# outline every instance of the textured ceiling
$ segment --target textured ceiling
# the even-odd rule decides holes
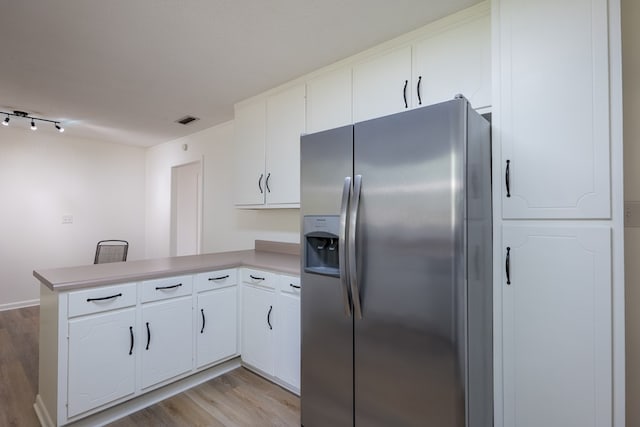
[[[148,146],[168,141],[232,119],[234,103],[363,50],[478,2],[473,0],[103,0],[0,0],[0,111],[21,110],[42,118],[61,121],[71,135],[133,145]],[[187,114],[202,119],[187,127],[173,122]],[[28,125],[16,119],[10,123],[28,129]],[[52,127],[42,124],[39,129],[54,131]]]

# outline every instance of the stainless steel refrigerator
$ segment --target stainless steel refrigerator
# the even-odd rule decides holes
[[[489,427],[493,424],[490,128],[488,122],[473,110],[462,96],[450,101],[301,137],[302,289],[301,422],[304,427],[377,426]]]

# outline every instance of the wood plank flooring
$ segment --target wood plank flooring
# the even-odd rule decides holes
[[[300,403],[298,397],[243,368],[240,368],[115,422],[112,427],[168,426],[300,426]],[[0,426],[38,427],[39,423],[32,406],[37,392],[38,374],[38,348],[39,306],[0,312]]]

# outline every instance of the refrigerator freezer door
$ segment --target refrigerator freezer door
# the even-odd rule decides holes
[[[464,221],[465,100],[456,100],[357,124],[354,128],[354,174],[362,177],[356,239],[356,251],[362,318],[354,320],[355,426],[426,426],[457,427],[465,425],[466,330],[464,269]]]
[[[344,283],[339,278],[306,272],[302,269],[301,313],[302,329],[301,370],[301,422],[304,427],[353,426],[353,319],[345,308]],[[340,216],[345,178],[352,176],[353,162],[353,127],[349,126],[301,137],[301,213],[303,217],[312,215]],[[345,266],[341,265],[340,271],[345,271]],[[344,257],[338,256],[343,263]],[[344,250],[343,244],[338,250]],[[306,249],[306,241],[302,246]]]

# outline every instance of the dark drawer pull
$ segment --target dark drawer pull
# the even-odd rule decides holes
[[[505,180],[506,192],[506,197],[511,197],[510,190],[510,160],[506,160]]]
[[[201,309],[202,319],[202,327],[200,333],[202,334],[204,330],[205,326],[205,316],[204,311],[205,310]]]
[[[228,276],[230,275],[225,275],[223,276],[208,278],[209,281],[213,281],[222,280],[230,277]]]
[[[267,322],[270,330],[272,330],[273,329],[271,324],[270,321],[270,317],[272,310],[273,306],[270,306],[267,316]]]
[[[506,247],[507,251],[505,265],[505,269],[507,282],[507,286],[511,284],[510,277],[510,247]]]
[[[405,109],[408,108],[407,96],[407,92],[408,80],[405,80],[404,86],[403,89],[403,98],[405,106]]]
[[[180,287],[182,286],[182,283],[179,283],[179,284],[167,286],[159,287],[154,288],[157,290],[165,290]]]
[[[122,292],[117,294],[105,297],[95,298],[89,298],[88,297],[87,302],[97,301],[101,301],[116,298],[122,296]]]
[[[295,285],[292,283],[290,283],[290,287],[297,289],[299,289],[302,287],[299,285]]]
[[[259,277],[252,275],[250,275],[250,278],[256,280],[260,280],[262,281],[266,279],[263,277]]]

